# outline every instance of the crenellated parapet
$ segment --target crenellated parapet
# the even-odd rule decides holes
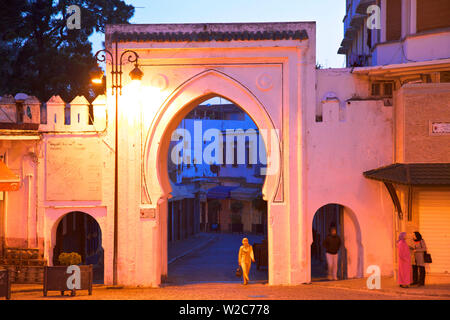
[[[106,128],[107,123],[106,108],[106,96],[102,95],[98,96],[92,103],[92,108],[93,112],[90,112],[91,104],[84,96],[76,96],[70,103],[66,103],[60,96],[56,95],[51,97],[46,103],[42,103],[36,97],[28,95],[24,93],[19,93],[14,96],[10,95],[5,95],[0,98],[0,124],[2,129],[37,130],[40,132],[103,132]]]
[[[40,126],[40,131],[69,132],[100,132],[106,130],[106,96],[100,95],[92,102],[93,110],[93,114],[90,113],[90,102],[83,96],[77,96],[70,103],[66,103],[58,96],[52,96],[47,102],[47,123]],[[70,112],[66,115],[66,110],[67,108]]]

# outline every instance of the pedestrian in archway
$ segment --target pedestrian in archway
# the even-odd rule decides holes
[[[337,231],[336,226],[332,225],[329,232],[328,236],[324,240],[323,244],[326,250],[326,254],[328,270],[328,280],[338,280],[337,276],[338,262],[338,252],[340,248],[341,244],[341,238],[337,235]]]
[[[406,241],[406,232],[401,232],[398,239],[397,243],[398,253],[398,282],[401,288],[408,288],[411,283],[412,271],[411,264],[411,260],[410,249]]]
[[[426,244],[420,233],[416,231],[414,234],[414,245],[412,248],[414,251],[414,259],[415,261],[412,267],[413,271],[413,285],[421,286],[425,286],[425,267],[424,254],[427,250]]]
[[[243,283],[246,286],[249,280],[249,274],[251,266],[251,262],[255,262],[253,250],[252,246],[249,243],[247,238],[243,238],[242,242],[242,246],[240,248],[238,256],[238,261],[239,265],[242,269]]]

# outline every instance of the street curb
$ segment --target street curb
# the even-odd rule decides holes
[[[321,285],[311,284],[314,286],[322,288],[327,288],[340,289],[354,291],[368,293],[366,292],[371,292],[379,294],[390,295],[396,294],[408,296],[416,296],[437,297],[446,297],[450,298],[450,294],[435,294],[427,293],[399,291],[394,290],[392,291],[383,291],[383,289],[378,290],[376,289],[373,290],[356,288],[352,288],[336,286],[326,285]]]
[[[22,289],[15,289],[11,288],[11,294],[16,293],[20,293],[37,292],[42,292],[43,290],[43,288],[38,288]]]
[[[42,292],[43,290],[43,284],[41,288],[30,288],[26,289],[16,288],[11,287],[11,294],[16,293],[21,293],[38,292]],[[93,285],[93,289],[100,289],[107,288],[107,286],[102,284],[97,284],[99,285]],[[14,285],[13,283],[12,285]]]
[[[193,252],[194,251],[198,250],[210,243],[210,241],[211,241],[218,237],[218,235],[214,235],[212,236],[199,245],[173,258],[168,261],[168,265],[185,256]]]

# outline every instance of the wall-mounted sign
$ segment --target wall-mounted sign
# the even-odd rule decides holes
[[[432,122],[431,125],[431,133],[436,134],[450,134],[450,122]]]
[[[101,189],[102,185],[102,160],[100,144],[98,138],[66,138],[62,139],[57,138],[48,140],[46,148],[47,155],[46,160],[46,200],[55,201],[87,201],[102,200],[102,195]]]
[[[155,219],[156,217],[156,209],[154,208],[141,208],[140,211],[140,217],[146,219]]]

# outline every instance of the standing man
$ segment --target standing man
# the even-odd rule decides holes
[[[338,262],[338,252],[340,248],[341,242],[340,238],[337,234],[337,230],[335,225],[330,225],[330,232],[324,241],[323,246],[325,246],[328,269],[328,280],[338,280],[337,276]]]

